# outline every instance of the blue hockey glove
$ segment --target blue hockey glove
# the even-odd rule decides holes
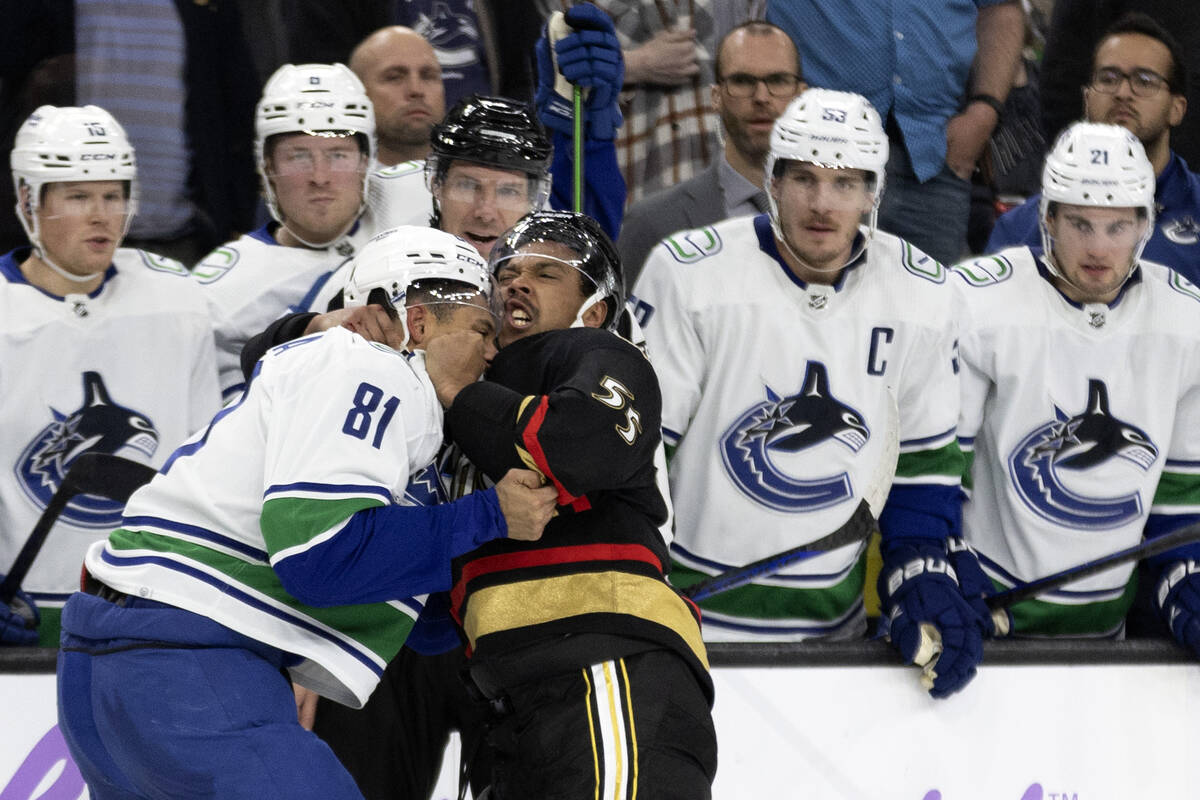
[[[538,84],[535,100],[542,123],[551,129],[569,136],[573,133],[573,84],[585,88],[585,134],[588,139],[606,141],[612,140],[623,121],[617,102],[624,78],[623,57],[611,18],[589,2],[571,7],[564,15],[552,15],[535,47],[538,71]]]
[[[1192,559],[1170,563],[1164,569],[1155,593],[1155,598],[1158,606],[1176,639],[1200,658],[1200,565]]]
[[[18,590],[10,603],[6,605],[0,603],[0,645],[29,646],[36,645],[38,638],[37,627],[40,622],[40,615],[34,602],[25,592]],[[0,581],[5,576],[0,575]]]
[[[964,597],[944,548],[934,541],[909,539],[885,544],[884,566],[879,578],[879,592],[883,605],[885,631],[905,662],[918,664],[924,668],[922,682],[934,698],[944,698],[963,688],[974,676],[982,657],[982,639],[986,625]]]
[[[977,554],[963,538],[951,537],[947,542],[948,558],[958,580],[963,596],[975,611],[984,625],[984,632],[987,637],[1002,637],[1008,635],[1012,628],[1012,618],[1008,609],[990,609],[984,599],[994,593],[996,589],[980,565]]]

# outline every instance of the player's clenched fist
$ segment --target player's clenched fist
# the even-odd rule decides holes
[[[495,487],[502,512],[507,524],[509,538],[531,541],[539,539],[545,526],[555,513],[557,490],[551,486],[542,486],[542,478],[537,472],[521,469],[510,469]]]
[[[443,406],[448,407],[461,389],[477,380],[485,368],[487,361],[495,352],[493,342],[476,331],[457,331],[438,336],[425,344],[425,364],[427,372]]]

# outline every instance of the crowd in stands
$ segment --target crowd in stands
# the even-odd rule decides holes
[[[705,642],[887,637],[935,698],[965,689],[993,636],[1171,636],[1200,657],[1200,543],[1187,544],[997,609],[987,597],[1200,521],[1200,193],[1196,58],[1200,14],[1188,0],[889,0],[882,16],[851,0],[353,0],[51,0],[12,7],[0,75],[0,149],[12,155],[0,216],[0,577],[81,453],[102,452],[160,471],[128,505],[86,494],[66,505],[16,595],[0,606],[0,645],[60,646],[60,722],[95,797],[149,796],[194,771],[274,787],[285,764],[297,797],[428,798],[451,731],[464,740],[463,784],[496,800],[593,785],[656,797],[704,797],[717,767]],[[150,714],[155,699],[93,668],[117,643],[128,672],[202,707],[192,688],[205,676],[239,673],[229,652],[256,664],[228,689],[279,726],[241,743],[275,755],[228,770],[231,732],[207,729],[198,743],[166,733],[115,745],[101,718],[73,711],[89,697],[134,698],[130,715]],[[823,544],[709,596],[712,578],[833,533]],[[639,720],[636,739],[607,723],[598,747],[592,716]],[[157,665],[145,652],[207,650]]]

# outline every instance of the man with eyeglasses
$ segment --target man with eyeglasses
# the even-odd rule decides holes
[[[715,68],[716,80],[710,89],[711,104],[720,116],[725,155],[697,176],[633,204],[627,212],[617,244],[631,285],[636,280],[651,249],[668,235],[681,230],[703,227],[727,218],[757,214],[767,211],[766,195],[763,189],[763,171],[773,124],[793,97],[806,88],[801,75],[801,58],[788,34],[770,23],[753,20],[735,27],[719,44]]]
[[[1124,126],[1140,140],[1156,175],[1156,224],[1144,253],[1145,258],[1173,268],[1193,282],[1200,282],[1200,176],[1190,171],[1186,162],[1170,148],[1171,129],[1179,124],[1186,112],[1188,79],[1179,46],[1171,34],[1145,14],[1128,14],[1107,30],[1094,52],[1090,83],[1082,89],[1087,120]],[[1035,245],[1038,241],[1038,212],[1041,195],[1036,195],[998,219],[985,249],[992,253],[1015,244]]]

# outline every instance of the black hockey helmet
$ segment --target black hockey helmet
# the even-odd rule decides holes
[[[527,104],[504,98],[482,96],[477,94],[462,98],[432,130],[430,162],[434,162],[434,177],[440,178],[453,160],[464,160],[508,170],[516,170],[541,178],[548,170],[552,152],[551,142],[532,109]]]
[[[573,251],[578,257],[569,263],[583,275],[594,289],[584,288],[584,294],[589,296],[580,311],[584,311],[595,302],[602,299],[606,301],[607,311],[602,327],[613,330],[624,304],[625,292],[622,266],[616,247],[597,221],[585,214],[566,211],[545,210],[534,212],[524,217],[497,242],[492,251],[489,262],[493,276],[504,262],[521,254],[521,248],[537,242],[552,242],[561,244]]]

